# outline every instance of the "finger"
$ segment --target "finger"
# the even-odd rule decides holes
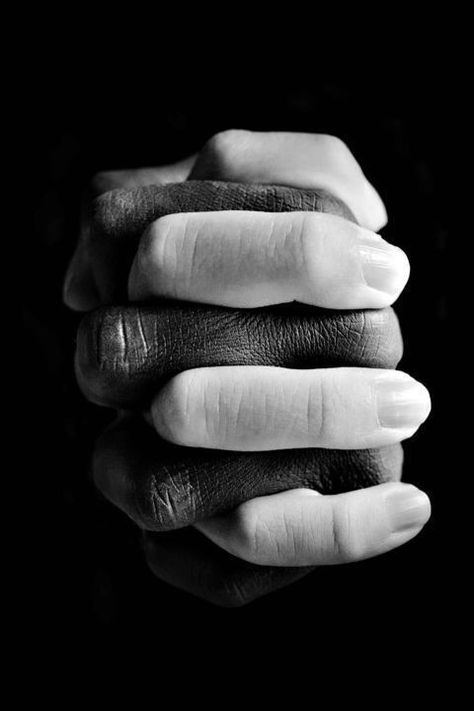
[[[88,267],[92,272],[96,296],[94,306],[113,303],[126,299],[128,276],[140,238],[149,224],[163,216],[176,213],[205,212],[220,210],[248,210],[268,212],[310,211],[331,213],[351,220],[355,219],[348,207],[338,199],[323,191],[305,191],[273,186],[255,186],[199,181],[188,181],[183,183],[146,186],[129,191],[115,190],[100,196],[91,204],[87,230],[83,231],[81,253],[85,253]],[[83,278],[83,266],[68,277],[79,284]],[[76,293],[69,283],[66,290],[66,303],[70,304],[70,295]]]
[[[204,536],[193,528],[187,528],[171,533],[145,534],[144,547],[147,562],[155,576],[167,583],[214,604],[224,607],[240,607],[276,590],[293,583],[309,573],[313,568],[294,568],[256,566],[230,555],[212,543]]]
[[[255,132],[240,130],[230,130],[214,135],[203,148],[190,175],[190,179],[220,180],[247,183],[283,185],[307,189],[323,189],[335,195],[347,204],[360,224],[372,230],[378,230],[387,223],[387,215],[383,202],[373,186],[366,179],[358,163],[346,145],[340,139],[330,135],[280,132]]]
[[[301,370],[267,367],[240,366],[234,367],[200,368],[183,372],[171,379],[160,391],[152,403],[151,411],[153,423],[160,436],[178,445],[242,451],[272,450],[311,447],[339,449],[360,449],[390,445],[412,436],[430,412],[430,396],[424,386],[403,372],[368,368],[329,368],[313,370]]]
[[[277,566],[326,565],[354,562],[379,555],[402,545],[418,534],[430,517],[430,503],[427,495],[412,485],[399,483],[389,483],[334,496],[322,496],[308,489],[300,489],[254,499],[243,504],[232,514],[207,521],[198,523],[196,527],[218,545],[235,556],[256,564]]]
[[[367,450],[334,450],[313,448],[262,452],[230,452],[200,448],[178,447],[164,440],[139,416],[127,416],[115,423],[101,435],[96,444],[92,467],[95,483],[104,496],[124,512],[144,530],[163,531],[184,527],[216,515],[226,513],[249,499],[301,487],[311,488],[326,494],[335,494],[388,481],[400,480],[403,456],[401,445]]]
[[[375,234],[339,217],[318,213],[295,212],[286,214],[220,211],[207,213],[175,214],[157,220],[147,228],[141,240],[129,277],[128,288],[129,298],[137,301],[157,296],[246,308],[296,301],[322,307],[339,309],[380,308],[392,304],[405,286],[409,273],[409,262],[404,253]]]
[[[79,311],[89,311],[100,304],[100,297],[95,280],[93,263],[94,255],[90,248],[91,212],[88,205],[92,199],[106,192],[119,189],[126,190],[152,185],[163,185],[182,182],[186,180],[196,160],[196,154],[174,164],[149,168],[142,168],[131,170],[109,171],[100,172],[93,177],[84,197],[82,206],[80,231],[78,243],[67,270],[63,287],[63,300],[69,308]]]
[[[182,371],[202,367],[230,365],[266,365],[302,369],[346,366],[395,368],[401,356],[402,345],[398,320],[391,308],[375,311],[330,311],[297,304],[242,311],[177,302],[166,302],[154,305],[113,307],[96,310],[85,316],[78,331],[76,354],[76,372],[79,384],[85,395],[95,403],[118,408],[147,407],[156,391],[171,377]]]

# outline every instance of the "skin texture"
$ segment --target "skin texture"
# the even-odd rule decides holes
[[[248,310],[165,301],[160,304],[116,306],[99,309],[84,317],[78,332],[76,351],[76,369],[78,380],[86,396],[98,404],[117,408],[146,407],[158,388],[172,376],[184,370],[206,366],[259,365],[301,368],[348,366],[395,368],[402,355],[402,341],[397,317],[392,309],[348,312],[331,311],[295,304]]]
[[[127,190],[150,186],[160,186],[192,180],[209,180],[235,183],[285,186],[333,195],[345,204],[361,226],[376,231],[387,223],[387,215],[382,200],[364,175],[361,168],[347,146],[335,136],[318,134],[264,133],[228,129],[211,137],[200,152],[173,165],[98,173],[93,179],[84,199],[80,239],[70,264],[64,284],[64,299],[68,306],[79,311],[86,311],[103,304],[94,273],[97,256],[90,248],[91,226],[95,210],[90,208],[93,198],[118,189]],[[208,207],[201,200],[202,210],[243,209],[239,208]],[[294,206],[290,209],[304,209]]]
[[[87,262],[82,279],[91,281],[95,297],[95,305],[119,303],[127,298],[127,284],[130,271],[141,236],[150,223],[162,217],[176,213],[210,212],[220,210],[268,212],[315,211],[339,216],[349,220],[355,220],[351,211],[344,203],[323,190],[299,190],[278,186],[264,186],[226,183],[217,181],[188,181],[184,183],[146,186],[131,190],[115,190],[100,196],[93,201],[88,218],[88,227],[82,235],[82,258]]]
[[[190,525],[218,514],[226,513],[239,504],[251,498],[302,487],[311,488],[325,494],[336,494],[389,481],[398,481],[401,475],[402,451],[400,444],[369,450],[336,450],[312,448],[257,452],[228,452],[203,448],[179,447],[159,437],[139,416],[121,423],[104,433],[97,445],[93,468],[95,481],[102,493],[143,528],[154,531],[165,531]]]
[[[177,373],[197,367],[231,365],[258,365],[309,368],[346,365],[394,369],[403,351],[398,321],[392,309],[348,312],[332,311],[295,303],[258,309],[238,310],[223,307],[164,301],[152,305],[104,307],[84,317],[77,337],[76,370],[83,392],[96,403],[118,408],[147,408],[155,391]],[[311,449],[294,452],[226,453],[171,446],[140,422],[126,441],[122,429],[119,440],[109,432],[98,447],[94,469],[99,488],[144,528],[167,531],[225,511],[252,497],[306,485],[327,493],[335,493],[400,478],[401,452],[399,445],[381,450],[350,450],[345,453]],[[163,195],[183,198],[182,186],[169,186],[164,193],[162,188],[144,189],[130,193],[111,193],[96,201],[96,223],[108,242],[121,244],[139,234],[145,220],[163,209]],[[209,205],[209,197],[243,206],[245,196],[260,206],[281,204],[286,209],[302,201],[299,191],[205,183],[199,196]],[[304,193],[307,206],[346,212],[345,207],[334,199]],[[140,439],[139,458],[134,441]]]
[[[230,309],[194,311],[195,329],[180,310],[182,304],[160,304],[160,314],[142,306],[134,312],[121,308],[98,312],[82,323],[75,366],[84,392],[94,401],[118,407],[148,407],[151,389],[162,385],[187,362],[186,368],[230,364],[264,363],[272,350],[279,355],[269,364],[308,368],[324,365],[345,365],[344,358],[355,344],[355,353],[346,364],[393,368],[402,349],[386,311],[375,328],[376,312],[348,312],[341,323],[335,314],[291,305],[239,312],[237,318],[228,318]],[[321,171],[314,182],[314,162],[302,161],[308,151],[300,152],[296,184],[302,191],[257,184],[279,182],[282,164],[274,161],[267,162],[248,132],[227,132],[206,146],[201,155],[173,173],[192,171],[191,177],[210,177],[235,181],[232,186],[217,182],[196,182],[190,195],[184,185],[150,186],[129,192],[117,191],[95,201],[78,252],[82,284],[88,283],[89,295],[85,302],[77,298],[77,267],[65,291],[71,305],[79,309],[126,300],[126,281],[142,232],[149,222],[175,212],[186,213],[204,210],[247,210],[271,212],[317,209],[358,221],[375,230],[387,220],[379,198],[337,140],[311,142],[318,146]],[[196,453],[194,461],[203,466],[198,476],[193,475],[193,465],[182,449],[150,435],[142,420],[133,418],[113,427],[97,445],[94,468],[96,480],[106,495],[146,529],[165,530],[193,522],[209,510],[219,514],[236,506],[235,485],[239,495],[249,483],[249,498],[260,496],[261,475],[257,485],[248,477],[249,467],[240,454],[215,452],[215,460],[206,449]],[[268,478],[266,493],[294,488],[294,496],[280,493],[283,510],[300,511],[300,487],[340,492],[400,477],[402,450],[398,447],[349,452],[349,461],[338,458],[343,453],[313,449],[277,453],[288,466],[280,476],[274,452],[249,453],[252,458],[261,458],[255,468],[271,472],[282,489],[273,489]],[[218,595],[220,604],[242,604],[295,577],[295,571],[278,568],[278,573],[262,576],[261,569],[244,567],[244,580],[239,576],[237,585],[219,586],[230,592],[227,602]],[[239,542],[248,538],[248,531],[226,518],[197,523],[200,530],[225,549],[254,563],[284,565],[287,559],[257,557]],[[212,595],[182,570],[173,572],[172,583],[208,598]],[[145,185],[158,178],[154,168],[147,172],[121,175],[124,186]],[[168,574],[150,553],[157,540],[147,537],[147,556],[155,572],[165,580]],[[243,169],[250,156],[257,156],[264,173]],[[278,511],[278,506],[266,506],[265,496],[254,500],[258,511]],[[298,325],[285,340],[289,314],[295,314]],[[231,343],[237,343],[237,354],[229,355],[231,347],[217,335],[224,330]],[[271,134],[278,137],[278,145],[295,142],[292,134]],[[320,187],[331,189],[351,205],[352,211]],[[313,492],[316,499],[303,504],[318,509],[322,499]],[[208,500],[218,490],[217,510]],[[320,562],[314,552],[307,559],[308,564]],[[341,469],[354,475],[349,484]],[[368,322],[361,330],[359,314]],[[335,351],[335,361],[328,360],[329,351]],[[189,337],[189,357],[183,346]],[[238,181],[257,183],[249,188]],[[212,475],[208,484],[202,471]],[[305,565],[302,550],[298,565]],[[326,503],[332,506],[331,497],[323,497]],[[240,462],[234,473],[231,465]],[[350,494],[352,505],[358,499]]]
[[[328,214],[302,212],[280,213],[245,211],[219,211],[169,215],[152,222],[142,235],[129,278],[128,294],[132,302],[161,297],[241,308],[249,308],[294,301],[332,309],[382,308],[394,302],[405,285],[409,274],[409,262],[404,252],[375,234],[348,220]]]
[[[358,223],[373,230],[379,230],[387,222],[387,215],[383,204],[375,189],[366,179],[359,165],[346,145],[336,137],[323,134],[299,134],[283,132],[262,133],[237,130],[228,130],[213,136],[198,155],[190,174],[190,179],[215,179],[252,184],[272,184],[314,190],[322,189],[335,196],[349,206]]]
[[[103,307],[84,317],[78,333],[76,357],[77,378],[86,396],[99,404],[122,409],[148,409],[152,395],[174,375],[190,368],[229,365],[267,365],[297,368],[339,366],[395,368],[403,351],[398,321],[392,309],[340,312],[294,303],[255,309],[233,309],[219,306],[155,299],[153,304]],[[159,437],[140,417],[130,417],[106,432],[97,442],[93,464],[94,479],[101,492],[146,531],[146,553],[155,573],[169,580],[169,568],[162,572],[155,553],[161,542],[151,532],[171,532],[227,513],[252,498],[305,487],[330,495],[401,479],[402,453],[400,444],[377,449],[337,451],[313,448],[272,452],[225,452],[176,446]],[[340,216],[351,217],[346,207],[330,196],[271,188],[199,183],[199,197],[179,186],[141,188],[130,192],[116,191],[100,198],[94,203],[93,239],[89,242],[96,259],[95,281],[104,301],[123,289],[144,223],[176,207],[167,203],[170,195],[195,211],[197,199],[210,206],[209,195],[226,206],[247,208],[249,198],[252,209],[279,206],[286,211],[294,206],[336,211]],[[224,564],[223,581],[213,598],[222,605],[239,605],[297,579],[313,567],[294,568],[266,566],[262,574],[260,565],[233,561]],[[207,583],[202,592],[202,573],[196,577],[183,563],[175,562],[172,575],[176,584],[209,597]],[[205,544],[206,569],[216,570],[215,553]],[[219,570],[223,564],[222,554],[217,555]],[[207,533],[203,522],[200,531]]]

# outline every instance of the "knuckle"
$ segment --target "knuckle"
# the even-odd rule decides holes
[[[262,557],[267,556],[269,547],[274,548],[274,538],[264,524],[263,520],[259,516],[253,501],[249,501],[240,505],[232,515],[232,521],[235,533],[234,538],[234,554],[252,563],[259,563]]]
[[[308,390],[307,417],[309,430],[314,433],[315,440],[330,444],[337,426],[336,420],[338,409],[337,405],[341,395],[338,391],[337,384],[337,380],[329,368],[323,377],[319,377],[315,382]]]
[[[166,531],[176,529],[193,523],[195,510],[193,493],[185,476],[175,472],[172,476],[168,475],[164,480],[152,475],[135,491],[132,504],[129,508],[129,515],[143,529],[153,531]]]
[[[76,367],[83,380],[91,380],[106,389],[119,379],[133,377],[137,369],[141,368],[149,356],[149,324],[138,309],[130,310],[119,307],[107,307],[98,309],[84,317],[79,327],[76,354]]]
[[[157,401],[153,407],[153,417],[158,430],[170,441],[176,444],[188,446],[199,443],[199,434],[200,424],[203,419],[199,414],[199,410],[202,405],[202,389],[199,376],[192,371],[185,371],[173,377],[163,389]]]
[[[91,227],[91,236],[92,240],[102,241],[104,237],[108,238],[118,236],[124,228],[124,215],[135,209],[135,199],[133,191],[117,190],[109,190],[97,195],[93,199],[90,207]]]
[[[256,554],[258,549],[257,532],[257,527],[258,523],[254,512],[254,508],[251,501],[240,505],[232,514],[232,523],[235,531],[234,542],[234,554],[251,562],[255,562]]]
[[[212,136],[205,145],[203,151],[207,160],[213,167],[217,173],[227,175],[232,172],[236,158],[251,135],[251,132],[238,129],[228,129]]]
[[[105,404],[107,400],[107,386],[110,378],[128,376],[129,364],[126,352],[126,340],[125,329],[126,317],[120,309],[101,308],[94,311],[83,318],[80,324],[77,336],[75,366],[78,383],[86,398],[98,404]]]
[[[168,466],[154,456],[150,459],[152,440],[149,433],[140,428],[136,431],[133,418],[131,424],[123,426],[119,425],[107,430],[100,435],[92,456],[92,472],[95,484],[105,497],[120,509],[141,528],[147,530],[169,530],[193,523],[199,498],[199,490],[186,469],[179,461],[168,461]]]
[[[327,543],[330,556],[342,563],[351,562],[358,560],[363,556],[363,547],[361,543],[361,537],[358,535],[354,525],[353,517],[349,506],[340,503],[332,507],[330,515],[330,524],[327,531],[328,539]]]
[[[150,271],[157,280],[164,272],[167,273],[176,266],[176,261],[173,257],[174,252],[171,243],[171,236],[173,231],[179,222],[176,218],[180,216],[170,215],[159,218],[151,223],[146,229],[141,238],[137,255],[137,259],[140,275],[150,275]]]
[[[301,269],[310,270],[316,268],[319,260],[319,256],[325,253],[328,238],[332,237],[334,230],[330,230],[331,222],[330,218],[317,212],[299,212],[295,217],[295,232],[298,245],[298,252],[301,256]]]

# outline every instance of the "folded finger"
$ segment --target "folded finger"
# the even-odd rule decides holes
[[[281,305],[259,309],[241,310],[181,302],[166,301],[152,305],[115,307],[98,309],[84,317],[77,334],[76,371],[79,384],[86,396],[94,402],[116,408],[147,407],[153,396],[166,380],[182,371],[203,367],[235,365],[263,365],[302,369],[346,366],[378,368],[395,368],[402,354],[402,343],[398,321],[392,309],[347,311],[324,310],[300,304]]]
[[[231,452],[219,450],[176,446],[163,439],[138,415],[118,418],[96,441],[92,465],[92,471],[96,485],[106,498],[124,512],[143,529],[153,531],[165,531],[185,527],[230,511],[247,500],[292,489],[304,487],[314,489],[324,494],[335,494],[388,481],[398,481],[401,476],[403,456],[401,445],[365,450],[298,449],[258,452]]]
[[[429,414],[430,400],[428,392],[424,386],[403,372],[368,368],[332,368],[305,370],[266,367],[238,366],[234,367],[201,368],[183,372],[173,378],[160,390],[151,407],[152,420],[159,434],[175,444],[228,450],[251,451],[314,447],[338,449],[359,449],[390,445],[412,436]]]
[[[217,134],[208,141],[199,155],[190,176],[190,180],[201,179],[266,184],[277,184],[306,189],[325,189],[341,199],[349,206],[360,224],[377,231],[387,223],[387,214],[381,198],[363,174],[362,169],[345,143],[334,135],[281,132],[256,132],[241,130],[228,130]]]
[[[409,264],[406,255],[374,233],[338,216],[309,212],[276,213],[221,211],[205,213],[174,214],[159,219],[149,226],[142,237],[129,277],[129,297],[133,300],[141,300],[157,296],[248,308],[293,301],[329,308],[381,308],[394,302],[405,285],[409,275]]]
[[[218,545],[231,554],[255,564],[279,566],[331,565],[358,561],[387,552],[405,543],[418,534],[429,518],[431,512],[429,499],[426,494],[412,485],[399,483],[388,483],[377,486],[337,495],[324,496],[308,489],[299,489],[254,499],[239,506],[232,514],[197,523],[196,527]]]
[[[351,220],[355,219],[351,211],[342,201],[322,190],[299,190],[277,186],[267,186],[247,185],[199,180],[165,184],[140,186],[132,190],[112,190],[96,198],[87,208],[87,214],[83,224],[80,246],[68,272],[64,292],[66,304],[81,310],[89,310],[100,305],[125,300],[128,275],[141,237],[149,224],[161,217],[176,213],[213,212],[217,210],[275,212],[305,211],[331,213]]]

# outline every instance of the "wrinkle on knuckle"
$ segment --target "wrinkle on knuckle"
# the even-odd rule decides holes
[[[149,352],[148,338],[145,334],[146,330],[140,311],[138,309],[131,312],[118,311],[112,339],[105,346],[105,351],[110,351],[111,357],[107,365],[111,371],[129,378],[139,371],[147,360]]]
[[[151,223],[145,230],[140,240],[137,255],[137,260],[139,279],[151,284],[159,284],[171,271],[171,277],[176,267],[175,260],[172,259],[173,251],[170,247],[170,235],[172,228],[172,222],[168,216],[164,216]]]
[[[305,546],[303,531],[303,527],[295,525],[293,518],[286,512],[282,510],[280,524],[276,533],[274,531],[272,538],[274,542],[277,558],[291,562],[297,562],[300,555],[304,550]]]
[[[304,527],[300,525],[295,525],[294,514],[290,514],[284,511],[273,511],[271,518],[259,514],[253,503],[243,504],[244,510],[241,514],[240,552],[245,559],[255,564],[264,565],[275,564],[279,565],[283,563],[291,565],[297,563],[307,544]]]
[[[156,476],[150,476],[135,494],[134,509],[134,518],[138,525],[146,530],[161,531],[173,530],[190,524],[194,521],[195,513],[195,494],[186,476],[180,473],[172,472],[161,472],[167,475],[159,480]]]
[[[255,508],[253,502],[249,501],[239,506],[232,515],[232,523],[234,530],[234,554],[250,562],[254,563],[258,562],[259,555],[262,549],[262,539],[260,523],[256,515]]]
[[[328,231],[325,227],[326,224],[320,213],[304,212],[298,213],[298,219],[296,224],[297,260],[297,275],[302,278],[307,282],[307,288],[310,293],[316,280],[320,285],[322,276],[319,266],[321,256],[325,254],[326,248]]]
[[[82,381],[94,383],[98,388],[105,388],[109,398],[113,396],[112,388],[117,388],[137,380],[154,364],[156,355],[160,350],[159,340],[163,340],[163,335],[158,340],[155,333],[156,322],[153,318],[149,318],[147,312],[138,308],[132,309],[120,307],[114,307],[98,310],[85,318],[79,332],[76,358],[77,372]]]
[[[100,309],[84,317],[81,323],[78,336],[78,350],[79,356],[78,361],[80,370],[86,373],[91,372],[111,372],[123,371],[128,372],[128,321],[122,310],[117,308],[111,309]]]
[[[326,419],[327,419],[326,410],[325,393],[322,378],[317,378],[306,391],[306,418],[308,433],[314,442],[320,442],[324,435],[327,426]]]
[[[358,560],[361,556],[363,551],[360,542],[360,537],[357,533],[352,516],[351,508],[344,504],[339,503],[330,509],[328,530],[326,534],[328,538],[327,543],[329,554],[337,563],[348,563]]]

